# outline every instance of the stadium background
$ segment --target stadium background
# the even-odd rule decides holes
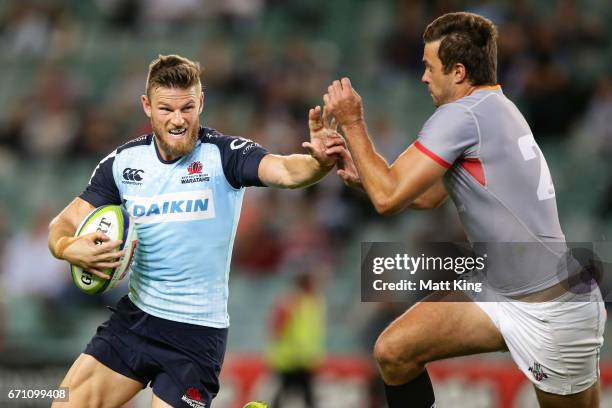
[[[561,222],[569,241],[599,241],[603,260],[612,260],[608,242],[612,236],[612,73],[612,8],[606,0],[437,1],[311,0],[70,0],[0,1],[0,387],[35,388],[40,385],[54,386],[108,313],[104,306],[126,292],[125,285],[100,298],[81,295],[70,284],[67,265],[52,259],[46,248],[47,225],[51,217],[84,188],[96,163],[117,145],[149,130],[139,103],[149,61],[161,53],[178,53],[202,62],[206,92],[203,123],[227,133],[252,138],[275,153],[301,152],[300,143],[307,137],[306,110],[317,103],[331,80],[347,75],[364,98],[368,123],[378,149],[391,161],[414,139],[422,123],[434,110],[425,87],[420,83],[423,28],[435,17],[446,11],[469,10],[490,17],[500,30],[498,79],[507,95],[517,103],[526,116],[546,156],[554,179]],[[247,190],[230,279],[230,341],[222,392],[215,407],[234,407],[250,398],[268,399],[277,383],[266,371],[263,355],[269,336],[271,307],[298,272],[314,271],[323,287],[327,306],[327,359],[316,384],[321,407],[369,407],[370,346],[382,326],[403,309],[402,305],[362,304],[359,298],[359,242],[364,241],[443,241],[462,237],[452,203],[432,212],[409,212],[388,219],[377,216],[362,194],[351,192],[333,175],[315,187],[299,191]],[[513,367],[507,354],[496,354],[431,365],[441,407],[535,407],[532,390]],[[603,406],[612,407],[612,356],[608,343],[602,352]],[[145,395],[130,406],[149,406]]]

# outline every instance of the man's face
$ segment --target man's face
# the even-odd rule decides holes
[[[186,89],[158,87],[151,90],[149,99],[145,94],[141,98],[144,111],[151,120],[151,124],[156,137],[161,155],[164,160],[172,160],[190,153],[193,149],[197,140],[199,128],[199,116],[203,107],[203,97],[198,84]]]
[[[454,92],[454,74],[452,70],[448,74],[444,74],[442,62],[438,56],[438,52],[441,40],[426,43],[424,49],[423,62],[425,66],[425,70],[421,80],[427,85],[435,106],[438,107],[444,104],[452,101],[451,99]]]

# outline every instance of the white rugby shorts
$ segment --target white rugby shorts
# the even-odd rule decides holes
[[[590,293],[578,294],[568,292],[553,301],[534,303],[523,302],[506,298],[501,295],[488,293],[486,298],[494,301],[480,301],[474,299],[476,304],[490,317],[504,338],[513,359],[520,369],[536,387],[546,392],[561,395],[575,394],[587,389],[599,379],[599,360],[606,317],[605,307],[599,289],[597,288]]]

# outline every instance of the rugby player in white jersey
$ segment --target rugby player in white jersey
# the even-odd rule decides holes
[[[84,352],[75,361],[60,386],[69,388],[69,402],[54,402],[56,407],[120,407],[148,384],[153,388],[152,407],[209,407],[219,388],[218,378],[225,352],[229,319],[227,312],[228,280],[232,248],[245,186],[271,186],[281,188],[301,188],[316,182],[326,175],[336,162],[336,158],[326,155],[324,142],[327,137],[338,137],[323,126],[321,107],[309,111],[310,141],[302,144],[311,154],[274,155],[248,139],[224,135],[213,129],[200,126],[199,118],[204,103],[199,64],[177,55],[166,55],[154,60],[150,66],[142,106],[152,125],[153,133],[139,137],[119,147],[100,162],[84,192],[70,203],[50,224],[49,247],[53,255],[106,279],[103,269],[117,267],[123,252],[112,252],[121,242],[111,240],[100,232],[77,238],[73,236],[78,225],[91,210],[105,204],[123,205],[136,220],[139,242],[131,268],[129,294],[120,300],[108,321],[101,325]]]
[[[507,243],[529,243],[542,248],[543,257],[563,257],[550,248],[566,246],[558,219],[554,189],[545,160],[525,120],[513,103],[506,98],[496,80],[496,27],[488,20],[472,13],[450,13],[437,18],[425,29],[422,82],[426,84],[437,109],[423,127],[416,142],[409,147],[390,165],[376,151],[368,133],[361,99],[347,78],[332,82],[323,98],[327,109],[339,123],[355,164],[338,173],[348,184],[361,185],[378,211],[383,214],[394,214],[406,208],[435,208],[451,196],[470,242]],[[425,367],[428,362],[451,357],[487,352],[509,350],[515,362],[534,385],[541,407],[599,407],[599,351],[603,342],[605,312],[598,288],[584,297],[565,290],[555,267],[541,269],[520,259],[507,258],[512,267],[496,278],[497,294],[492,302],[471,301],[467,296],[464,302],[419,302],[390,325],[379,337],[374,352],[386,389],[389,407],[429,408],[435,405],[434,393]],[[341,152],[330,144],[328,153]],[[343,161],[351,163],[348,155]]]

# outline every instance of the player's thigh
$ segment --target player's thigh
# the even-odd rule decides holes
[[[60,386],[68,388],[69,398],[68,402],[54,402],[52,408],[66,408],[97,407],[104,408],[119,407],[130,399],[143,388],[143,384],[116,372],[107,367],[88,354],[81,354],[73,364]]]
[[[598,381],[593,386],[579,393],[570,395],[559,395],[545,392],[535,387],[537,398],[541,408],[599,408],[600,385]]]
[[[452,299],[460,301],[425,301],[417,303],[396,320],[380,335],[375,348],[375,353],[378,357],[381,353],[389,358],[416,360],[419,364],[450,357],[505,350],[506,345],[500,332],[487,314],[476,304],[472,302],[462,294],[454,294]]]
[[[173,408],[172,406],[168,404],[153,393],[152,401],[151,406],[153,408]]]

